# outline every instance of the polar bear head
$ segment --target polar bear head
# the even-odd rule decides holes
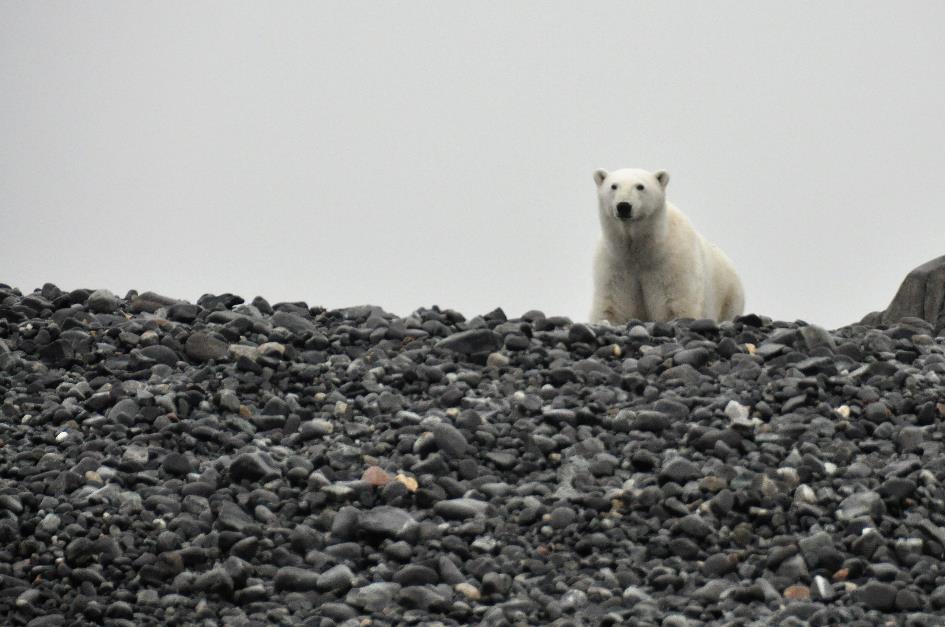
[[[666,199],[665,190],[669,180],[669,174],[662,170],[652,173],[643,169],[620,169],[610,173],[601,169],[594,171],[594,179],[597,185],[601,218],[604,222],[614,220],[620,223],[633,223],[643,221],[662,212],[665,208]]]

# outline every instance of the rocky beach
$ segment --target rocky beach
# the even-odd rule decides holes
[[[400,318],[371,305],[330,311],[302,302],[277,303],[209,293],[191,304],[148,291],[116,296],[105,290],[64,290],[50,284],[30,293],[0,284],[0,616],[5,625],[288,625],[328,626],[401,625],[943,625],[945,601],[945,340],[936,321],[903,309],[894,320],[880,312],[836,331],[749,314],[728,322],[693,320],[608,326],[582,324],[534,310],[512,319],[499,309],[476,317],[434,307]]]

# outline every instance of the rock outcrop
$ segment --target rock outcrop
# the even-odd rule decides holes
[[[917,267],[906,276],[889,306],[884,311],[872,312],[863,318],[862,323],[868,325],[893,324],[907,317],[923,319],[933,325],[936,333],[941,333],[945,328],[945,254]]]

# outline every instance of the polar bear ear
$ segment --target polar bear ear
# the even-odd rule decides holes
[[[660,184],[664,190],[667,186],[670,178],[668,173],[664,170],[660,170],[656,172],[655,171],[654,175],[657,180]]]
[[[594,173],[594,179],[597,185],[600,186],[608,175],[608,171],[601,169],[597,169]]]

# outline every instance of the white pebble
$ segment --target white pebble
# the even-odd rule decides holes
[[[733,421],[741,422],[747,420],[749,416],[749,408],[734,400],[730,400],[724,410],[727,417],[728,417]]]
[[[796,502],[812,504],[816,504],[817,500],[816,494],[812,488],[805,484],[801,484],[796,488],[794,497]]]

